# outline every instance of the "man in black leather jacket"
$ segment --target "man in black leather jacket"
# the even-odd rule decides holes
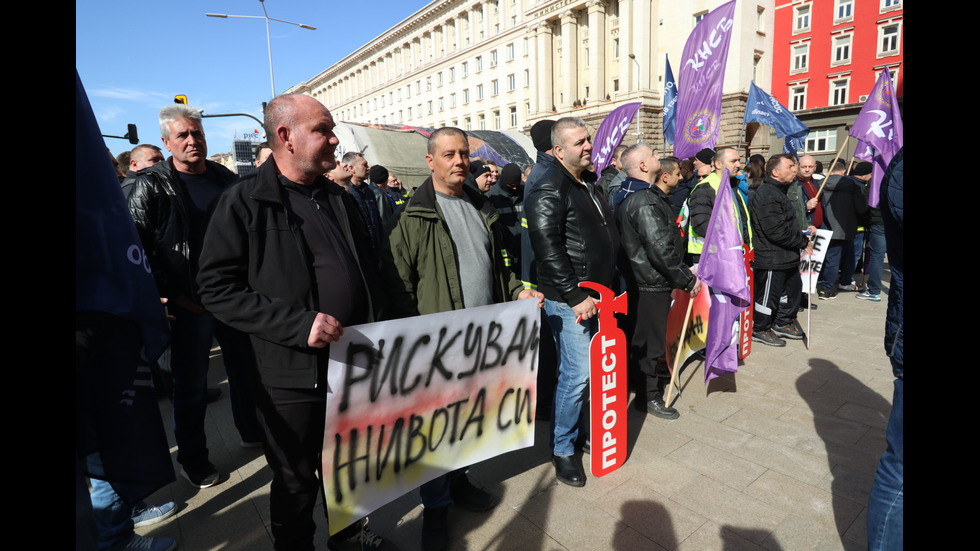
[[[638,365],[641,373],[635,404],[652,415],[667,419],[676,419],[680,413],[663,402],[663,391],[670,379],[665,356],[667,324],[672,290],[678,288],[696,295],[700,288],[700,281],[683,262],[684,242],[668,195],[678,184],[680,176],[679,160],[672,157],[661,159],[658,163],[651,148],[643,143],[629,148],[622,156],[628,177],[622,189],[629,192],[616,211],[616,219],[622,240],[623,264],[629,267],[623,271],[627,278],[629,295],[637,297],[629,309],[635,320],[631,344],[632,365]]]
[[[553,173],[528,193],[525,212],[528,224],[528,233],[537,265],[538,290],[546,296],[545,308],[559,352],[559,377],[555,395],[552,421],[554,441],[553,460],[559,480],[572,486],[585,486],[585,472],[575,457],[575,442],[584,424],[582,415],[589,375],[589,343],[597,328],[595,299],[578,283],[589,281],[612,288],[615,281],[615,262],[619,244],[619,236],[609,207],[591,182],[584,179],[586,175],[593,177],[586,169],[591,162],[591,136],[584,122],[580,118],[566,117],[555,123],[551,133],[556,163]]]
[[[161,296],[168,298],[168,309],[175,318],[171,325],[174,423],[181,474],[194,486],[204,488],[220,483],[222,476],[209,460],[204,426],[209,358],[213,337],[218,338],[229,380],[234,418],[244,446],[251,447],[261,444],[261,436],[250,391],[249,373],[253,360],[247,337],[217,321],[200,304],[195,280],[198,272],[198,259],[211,208],[219,195],[230,186],[235,177],[231,171],[206,159],[207,149],[200,113],[188,105],[176,104],[161,109],[159,117],[163,142],[172,157],[138,173],[128,200],[128,205],[146,253],[146,257]]]

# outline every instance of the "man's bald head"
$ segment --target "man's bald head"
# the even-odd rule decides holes
[[[660,162],[657,160],[651,147],[643,143],[639,143],[630,147],[624,151],[621,157],[621,161],[628,176],[637,179],[650,183],[656,179],[660,171]]]

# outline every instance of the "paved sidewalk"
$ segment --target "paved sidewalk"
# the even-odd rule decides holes
[[[477,514],[454,509],[449,515],[453,550],[733,550],[866,549],[865,521],[867,500],[877,462],[885,446],[884,433],[890,408],[893,378],[882,346],[886,296],[879,304],[856,299],[854,293],[840,293],[836,300],[820,301],[812,315],[811,350],[796,340],[783,349],[754,343],[752,354],[736,374],[703,384],[703,364],[692,361],[681,374],[682,395],[675,404],[682,416],[672,422],[633,412],[629,415],[630,457],[621,469],[603,478],[590,477],[585,488],[573,488],[557,483],[550,462],[547,423],[537,423],[537,445],[472,466],[471,479],[502,499],[491,513]],[[210,380],[225,391],[221,400],[209,406],[206,427],[212,461],[231,478],[215,487],[197,491],[181,478],[146,501],[177,501],[180,513],[170,521],[137,531],[142,534],[175,537],[184,551],[271,549],[268,491],[271,475],[260,449],[241,449],[232,419],[220,353],[212,360]],[[419,549],[422,509],[416,490],[371,515],[371,527],[403,551]],[[326,549],[327,525],[318,507],[317,548]],[[165,420],[171,415],[169,403],[161,401]]]

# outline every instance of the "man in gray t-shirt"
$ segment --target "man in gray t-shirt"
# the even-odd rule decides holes
[[[391,228],[382,259],[382,275],[389,299],[389,309],[396,318],[447,311],[527,298],[535,298],[543,306],[543,295],[535,290],[525,290],[519,279],[504,265],[502,231],[497,212],[487,198],[464,184],[469,174],[469,147],[466,134],[457,128],[441,128],[430,135],[426,159],[432,174],[407,201]],[[422,539],[422,549],[444,549],[448,545],[447,518],[449,506],[454,503],[472,511],[484,511],[494,507],[497,499],[469,483],[464,467],[423,484],[420,493],[424,505]]]

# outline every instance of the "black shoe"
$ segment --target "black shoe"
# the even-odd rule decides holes
[[[470,511],[477,512],[487,511],[493,508],[497,503],[496,497],[485,491],[472,485],[465,474],[453,482],[450,491],[451,496],[455,504],[459,505]]]
[[[423,551],[445,551],[448,547],[448,526],[447,519],[449,506],[435,508],[424,508],[423,513],[422,538],[421,542]]]
[[[556,476],[560,482],[575,487],[585,487],[585,475],[584,470],[581,465],[574,456],[553,456],[553,461],[556,471]]]
[[[785,341],[774,334],[772,330],[768,330],[764,331],[754,331],[752,337],[752,341],[776,347],[783,347],[787,346]]]
[[[822,290],[818,291],[818,300],[832,300],[837,298],[838,293],[836,289],[829,289],[827,290]]]
[[[191,467],[187,466],[182,467],[180,473],[191,485],[201,489],[211,487],[216,485],[222,481],[222,474],[209,462],[204,464]]]
[[[217,401],[221,398],[222,392],[220,388],[208,388],[206,391],[206,403],[210,404]]]
[[[775,336],[793,340],[803,340],[803,331],[799,328],[795,322],[792,324],[782,326],[774,325],[771,331]]]
[[[327,549],[330,551],[380,551],[386,548],[386,541],[380,536],[374,533],[367,527],[368,519],[365,518],[359,523],[360,527],[353,535],[343,539],[332,536],[327,540]],[[340,536],[339,532],[336,536]]]
[[[641,411],[645,410],[648,413],[654,416],[665,419],[677,419],[679,416],[679,412],[674,408],[666,406],[666,405],[662,397],[656,397],[646,402],[645,407],[646,408],[640,407]]]

